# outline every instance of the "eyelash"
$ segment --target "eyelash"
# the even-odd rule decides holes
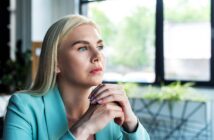
[[[84,50],[80,50],[84,48],[85,50],[84,51],[88,49],[85,45],[84,47],[80,47],[79,46],[78,51],[82,51]],[[97,47],[99,50],[103,50],[104,48],[104,46],[99,46]]]
[[[83,49],[83,48],[87,50],[87,47],[80,47],[79,46],[78,51],[82,51],[80,50]]]
[[[99,50],[103,50],[104,48],[104,46],[98,46]]]

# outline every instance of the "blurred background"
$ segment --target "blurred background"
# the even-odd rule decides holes
[[[15,91],[25,89],[30,85],[36,74],[43,38],[49,26],[62,17],[68,14],[81,14],[92,18],[100,27],[105,46],[104,52],[107,59],[107,68],[104,77],[105,82],[121,83],[125,86],[133,108],[140,120],[148,131],[152,140],[183,140],[187,139],[202,140],[214,140],[213,102],[214,72],[214,40],[213,36],[214,18],[214,0],[105,0],[1,0],[0,3],[0,108],[0,137],[2,136],[3,126],[3,118],[5,114],[7,104],[10,97]]]

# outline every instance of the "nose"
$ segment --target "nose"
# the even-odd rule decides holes
[[[92,52],[91,62],[94,63],[101,61],[102,57],[101,52],[97,49],[93,49]]]

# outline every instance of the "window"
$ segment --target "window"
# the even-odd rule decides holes
[[[214,18],[211,18],[213,6],[212,5],[212,0],[146,0],[134,0],[130,1],[118,0],[82,0],[80,3],[80,13],[89,16],[97,22],[101,28],[102,35],[106,44],[105,51],[108,61],[106,62],[107,66],[106,74],[104,77],[105,81],[123,81],[145,83],[158,83],[158,84],[166,82],[181,81],[187,82],[192,81],[196,83],[196,85],[214,85],[214,80],[211,76],[214,74],[212,60],[213,53],[212,53],[211,22]]]
[[[210,14],[210,5],[209,0],[164,0],[164,18],[165,16],[164,25],[164,58],[165,66],[164,64],[165,79],[172,80],[182,80],[205,81],[210,81],[210,70],[211,48],[211,37]]]

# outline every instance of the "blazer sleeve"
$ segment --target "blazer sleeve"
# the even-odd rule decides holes
[[[73,136],[73,135],[69,130],[64,134],[65,135],[61,137],[60,140],[76,140],[75,136]]]
[[[148,134],[146,130],[140,122],[138,120],[138,125],[136,131],[131,133],[126,132],[121,126],[120,129],[120,130],[122,133],[119,138],[116,139],[119,140],[150,140],[149,134]]]
[[[32,130],[31,125],[29,120],[28,119],[26,110],[25,112],[25,108],[24,104],[21,101],[19,97],[15,95],[14,95],[10,98],[9,103],[7,109],[7,111],[4,126],[3,139],[6,140],[15,140],[19,139],[26,140],[32,140]]]

